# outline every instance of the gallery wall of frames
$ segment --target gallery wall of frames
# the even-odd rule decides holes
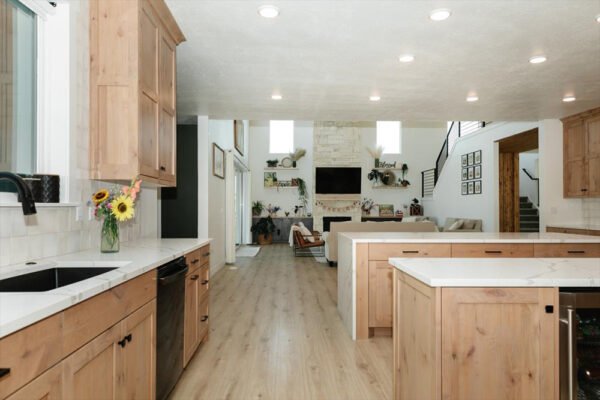
[[[461,194],[464,195],[482,194],[482,150],[472,152],[461,155]]]

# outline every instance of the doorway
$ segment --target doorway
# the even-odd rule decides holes
[[[540,199],[530,199],[529,196],[535,197],[530,189],[530,184],[525,185],[527,179],[531,179],[535,185],[539,185],[539,178],[536,171],[532,171],[531,166],[527,165],[529,169],[525,168],[531,176],[531,178],[522,170],[521,161],[527,159],[520,154],[537,154],[538,144],[538,129],[536,128],[503,139],[498,141],[499,147],[499,163],[498,168],[499,174],[499,232],[506,232],[535,231],[539,230],[539,217],[537,213],[537,205],[533,202]],[[520,185],[522,179],[524,188],[522,193]],[[538,221],[535,225],[536,216]]]

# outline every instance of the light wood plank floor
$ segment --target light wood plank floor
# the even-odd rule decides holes
[[[293,258],[289,245],[264,246],[256,258],[239,258],[234,270],[227,265],[212,279],[210,340],[200,347],[183,374],[170,399],[292,400],[297,399],[365,400],[369,399],[384,400],[392,398],[392,340],[388,336],[353,342],[343,327],[337,311],[337,269],[315,261],[311,258]]]

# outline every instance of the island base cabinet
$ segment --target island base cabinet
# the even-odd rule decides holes
[[[554,288],[432,288],[395,269],[394,274],[394,399],[417,399],[484,399],[488,400],[527,399],[558,399],[558,290]]]
[[[12,395],[7,398],[7,400],[62,400],[63,398],[62,365],[58,365],[47,371],[22,388]]]

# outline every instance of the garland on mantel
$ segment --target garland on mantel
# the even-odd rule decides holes
[[[332,207],[325,204],[324,202],[320,201],[316,201],[316,205],[324,210],[331,212],[342,212],[351,210],[355,208],[360,208],[361,204],[361,202],[359,201],[355,201],[350,205],[343,207]]]

